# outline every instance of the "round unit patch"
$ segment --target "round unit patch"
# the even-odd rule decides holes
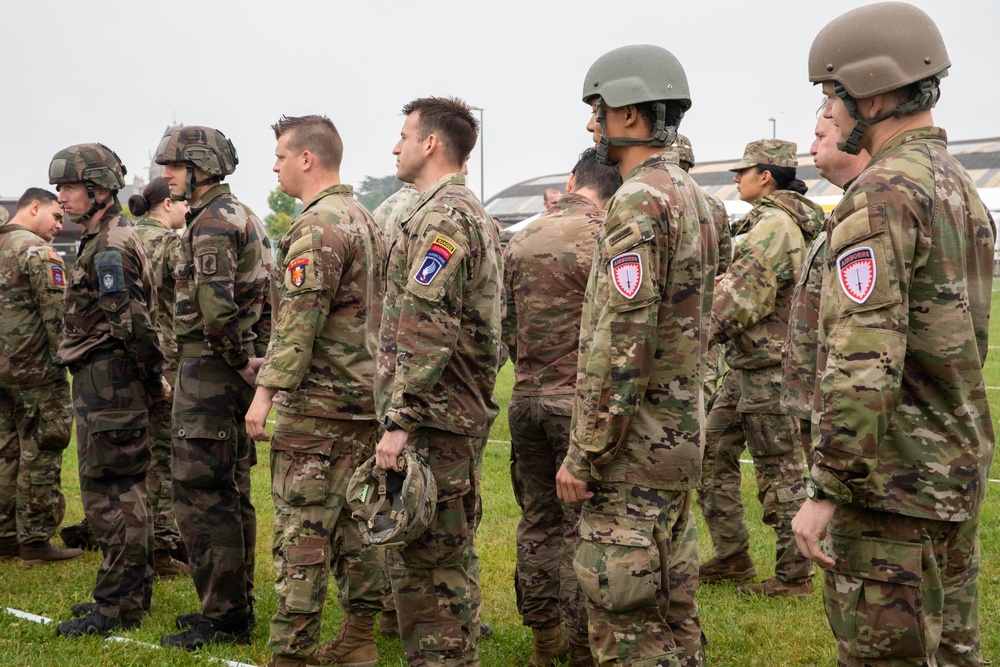
[[[839,282],[845,294],[853,301],[862,305],[872,293],[876,278],[876,267],[873,250],[869,247],[858,247],[847,251],[840,255],[837,261],[838,277]]]

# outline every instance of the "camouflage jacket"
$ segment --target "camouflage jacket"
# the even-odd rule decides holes
[[[218,184],[192,203],[187,226],[181,239],[175,275],[175,332],[181,356],[213,355],[222,358],[235,370],[245,368],[251,356],[262,354],[266,349],[259,339],[269,337],[270,324],[262,329],[262,315],[269,312],[271,255],[270,246],[262,224],[252,211],[232,196],[228,185]],[[193,355],[189,351],[200,346],[201,354]]]
[[[729,215],[721,199],[708,193],[704,192],[714,224],[718,249],[718,262],[716,275],[723,275],[728,269],[733,259],[733,247]]]
[[[555,206],[515,235],[504,251],[504,284],[508,302],[503,325],[504,340],[514,364],[515,381],[513,394],[529,396],[573,395],[575,387],[578,357],[580,324],[584,297],[593,259],[596,235],[604,218],[604,211],[582,196],[570,193],[562,196]]]
[[[718,343],[734,342],[727,350],[726,361],[731,368],[741,370],[779,367],[788,327],[788,317],[792,294],[811,240],[820,232],[823,222],[822,209],[799,194],[786,190],[779,190],[756,201],[753,208],[739,223],[737,236],[743,235],[735,246],[732,263],[715,288],[712,316],[712,334]],[[772,401],[777,404],[776,392]]]
[[[65,297],[64,322],[57,362],[72,369],[76,365],[85,364],[90,355],[124,349],[135,361],[139,375],[154,392],[158,393],[164,358],[159,345],[154,281],[149,261],[130,221],[120,215],[120,208],[116,204],[82,236],[76,262],[69,272]]]
[[[492,394],[501,353],[501,293],[502,271],[492,222],[475,195],[464,186],[464,175],[453,173],[441,178],[424,191],[390,243],[385,264],[385,294],[376,380],[376,398],[379,417],[387,416],[408,430],[424,426],[476,437],[485,436],[499,408]]]
[[[819,429],[812,475],[834,501],[934,520],[963,521],[979,515],[994,450],[994,432],[982,369],[987,353],[995,227],[967,172],[947,150],[946,135],[942,129],[926,127],[898,134],[874,155],[867,169],[851,184],[830,218],[820,316],[817,401]]]
[[[583,481],[628,482],[653,488],[684,490],[699,484],[703,439],[700,425],[704,419],[702,361],[709,344],[703,316],[710,303],[717,247],[712,219],[704,195],[678,164],[677,153],[660,152],[636,167],[608,204],[606,219],[598,235],[595,257],[588,283],[581,324],[578,375],[569,449],[564,464]]]
[[[65,377],[65,371],[54,363],[62,328],[63,304],[66,280],[64,262],[52,246],[25,227],[15,224],[0,225],[0,282],[4,286],[0,293],[0,387],[24,389],[53,383]]]
[[[317,194],[306,206],[277,245],[276,261],[272,279],[277,296],[274,328],[267,355],[256,381],[262,386],[279,389],[274,402],[288,412],[318,417],[344,419],[375,419],[373,388],[375,365],[373,354],[380,320],[382,289],[379,267],[380,248],[379,235],[371,216],[355,198],[350,185],[335,185]]]
[[[788,330],[782,356],[782,376],[780,404],[784,412],[806,420],[811,419],[815,389],[819,318],[819,308],[826,252],[826,231],[819,234],[810,247],[798,281],[793,292],[789,314]]]
[[[157,322],[160,333],[160,346],[165,356],[164,373],[170,379],[176,376],[178,353],[173,321],[175,281],[174,274],[180,242],[180,236],[165,227],[162,223],[145,215],[134,223],[135,234],[140,240],[150,261],[157,298]]]
[[[414,204],[419,198],[419,194],[414,186],[410,184],[404,184],[404,186],[388,197],[372,212],[372,216],[381,235],[384,245],[388,248],[389,240],[397,234],[399,225],[401,221],[408,218]]]

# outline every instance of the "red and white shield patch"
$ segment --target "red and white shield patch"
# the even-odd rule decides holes
[[[638,292],[643,276],[643,269],[640,256],[636,253],[624,253],[612,258],[610,264],[612,281],[619,292],[628,299],[632,299]]]
[[[876,267],[873,250],[869,247],[858,247],[847,251],[840,255],[837,261],[838,275],[840,284],[845,294],[853,301],[862,305],[872,293],[876,278]]]

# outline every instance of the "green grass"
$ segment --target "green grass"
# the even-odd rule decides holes
[[[824,615],[819,590],[810,599],[762,600],[738,597],[732,584],[700,586],[698,597],[710,666],[806,666],[835,664],[835,648]],[[483,618],[494,626],[495,634],[481,643],[480,657],[483,667],[526,665],[531,648],[531,632],[522,626],[515,609],[512,581],[515,559],[514,537],[519,511],[512,494],[509,479],[509,434],[505,412],[513,376],[509,364],[498,379],[497,397],[502,407],[484,457],[483,474],[484,519],[478,537],[483,589]],[[62,666],[91,665],[203,665],[207,662],[185,652],[109,642],[94,638],[70,641],[55,638],[53,625],[46,626],[0,613],[0,665]],[[3,605],[60,620],[68,618],[69,604],[88,600],[100,556],[89,552],[84,560],[65,565],[22,569],[13,561],[0,563],[0,601]],[[276,606],[270,553],[273,513],[270,497],[267,445],[258,449],[260,464],[254,469],[253,486],[259,526],[256,573],[258,622],[249,647],[215,646],[198,654],[263,666],[269,659],[266,619]],[[1000,653],[1000,484],[990,482],[982,517],[981,621],[984,657],[995,659]],[[141,628],[123,634],[141,642],[157,645],[162,634],[173,632],[173,619],[179,613],[198,610],[198,603],[189,577],[155,584],[153,605]],[[773,573],[773,534],[762,524],[751,467],[743,467],[743,493],[751,535],[751,552],[763,578]],[[81,519],[75,450],[72,445],[64,458],[64,488],[68,501],[66,524]],[[990,338],[999,349],[991,351],[986,370],[987,386],[1000,387],[1000,325],[993,321]],[[399,642],[378,637],[382,665],[405,665]],[[341,615],[332,594],[324,614],[323,642],[333,637]],[[702,560],[712,555],[707,531],[699,515]],[[993,415],[1000,418],[1000,389],[989,390]],[[993,464],[991,479],[1000,479],[1000,464]],[[994,293],[994,305],[1000,306],[1000,293]]]

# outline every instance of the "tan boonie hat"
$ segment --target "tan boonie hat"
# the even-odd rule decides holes
[[[767,165],[780,167],[797,168],[798,164],[796,156],[797,147],[796,143],[777,139],[762,139],[747,144],[742,160],[728,171],[737,172],[758,165]]]

